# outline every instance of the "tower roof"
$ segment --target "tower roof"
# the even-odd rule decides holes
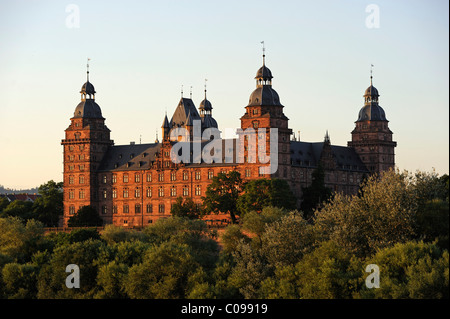
[[[86,99],[85,101],[81,101],[77,106],[74,113],[74,118],[99,118],[103,119],[101,110],[99,105],[92,99]]]
[[[259,68],[256,74],[255,80],[256,79],[272,79],[273,77],[271,72],[269,68],[265,66],[265,64],[260,68]]]
[[[88,94],[92,95],[96,93],[95,89],[93,85],[93,84],[88,81],[85,83],[84,83],[81,89],[80,93]]]

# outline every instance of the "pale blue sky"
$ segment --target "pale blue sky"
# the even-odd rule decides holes
[[[327,129],[334,145],[346,145],[363,101],[362,95],[369,84],[370,64],[374,64],[374,86],[380,91],[380,105],[384,108],[396,141],[396,163],[399,169],[432,171],[433,166],[440,175],[449,171],[449,31],[448,2],[440,0],[357,1],[353,0],[291,1],[81,1],[0,1],[0,184],[9,187],[21,188],[37,186],[51,179],[62,181],[62,148],[60,144],[80,97],[79,91],[86,78],[86,59],[91,57],[90,78],[97,92],[96,98],[116,145],[138,142],[141,134],[143,143],[153,142],[162,122],[165,109],[170,117],[180,99],[180,87],[184,84],[184,96],[189,98],[189,87],[193,85],[193,101],[198,106],[203,97],[203,79],[208,78],[208,98],[213,104],[213,114],[221,129],[238,127],[249,97],[255,86],[254,76],[262,63],[260,40],[266,43],[266,64],[273,72],[273,88],[278,92],[291,128],[296,132],[300,129],[302,141],[321,142]],[[366,6],[375,4],[379,7],[380,28],[368,28]],[[79,28],[69,28],[65,20],[72,14],[65,9],[72,3],[79,8]]]

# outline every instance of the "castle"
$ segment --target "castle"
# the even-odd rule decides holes
[[[237,130],[238,138],[228,139],[210,135],[220,134],[217,122],[212,115],[212,103],[205,97],[197,110],[192,99],[182,97],[170,120],[165,114],[162,126],[162,140],[147,144],[114,145],[100,107],[95,100],[95,89],[89,78],[89,68],[87,72],[87,80],[81,88],[81,101],[77,106],[62,141],[64,158],[64,213],[61,223],[66,227],[70,217],[82,206],[90,205],[96,208],[105,223],[128,227],[139,227],[147,225],[158,219],[170,216],[171,206],[179,196],[192,198],[194,202],[199,203],[213,177],[222,172],[239,171],[244,181],[262,178],[277,178],[286,179],[300,204],[302,188],[310,185],[313,171],[321,164],[325,173],[325,185],[335,191],[355,195],[363,176],[389,169],[395,166],[394,150],[396,146],[383,109],[378,102],[379,95],[370,78],[370,85],[364,93],[364,105],[360,111],[347,146],[332,145],[327,131],[323,142],[305,142],[294,138],[278,94],[272,87],[272,73],[265,63],[263,54],[263,64],[256,74],[256,88],[251,94],[244,114],[241,118],[241,128]],[[269,150],[275,150],[268,161],[259,155]],[[195,151],[209,159],[195,157]],[[176,155],[178,160],[174,160],[174,147],[178,150]],[[228,218],[225,214],[210,218]],[[270,165],[275,169],[263,171]]]

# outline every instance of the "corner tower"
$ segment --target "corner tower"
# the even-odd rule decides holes
[[[258,129],[265,129],[266,135],[266,142],[265,148],[267,156],[270,149],[270,129],[275,127],[278,131],[278,170],[272,175],[274,177],[287,179],[290,174],[290,136],[293,132],[288,126],[288,119],[283,112],[284,107],[281,103],[278,93],[272,87],[272,81],[273,77],[271,71],[265,64],[265,53],[263,47],[263,66],[257,72],[255,77],[256,81],[256,88],[250,96],[248,105],[245,107],[246,111],[244,115],[240,118],[241,122],[241,129],[237,132],[239,136],[243,135],[248,128],[252,128],[258,135]],[[239,138],[239,149],[244,151],[244,162],[253,163],[260,165],[258,157],[252,160],[252,147],[256,147],[256,155],[262,149],[262,145],[258,145],[259,136],[255,138],[256,142],[254,146],[250,145],[248,136],[244,136],[244,138]]]
[[[94,206],[99,213],[97,187],[98,182],[96,172],[109,146],[111,146],[115,143],[110,139],[110,131],[106,126],[100,107],[95,101],[95,90],[93,84],[89,82],[89,67],[87,73],[87,81],[83,85],[81,89],[81,101],[75,109],[74,116],[70,119],[71,123],[65,131],[65,139],[62,140],[64,159],[63,183],[64,195],[64,226],[67,226],[68,219],[78,211],[81,207],[89,205]]]
[[[383,109],[379,104],[379,95],[378,90],[373,86],[371,74],[370,81],[370,85],[366,90],[364,94],[364,104],[359,113],[355,128],[352,132],[352,141],[348,142],[348,146],[354,148],[367,168],[372,173],[378,173],[395,167],[395,158],[394,149],[397,144],[393,139],[393,133],[389,128],[385,113]]]

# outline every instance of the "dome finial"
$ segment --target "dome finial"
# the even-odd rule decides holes
[[[263,54],[263,65],[265,65],[265,48],[264,41],[261,41]]]
[[[374,65],[372,64],[371,63],[370,78],[370,85],[372,86],[373,71],[373,69]]]
[[[207,85],[206,83],[207,81],[206,77],[204,81],[204,86],[205,100],[206,100]]]
[[[89,82],[89,64],[90,58],[87,58],[87,82]]]

